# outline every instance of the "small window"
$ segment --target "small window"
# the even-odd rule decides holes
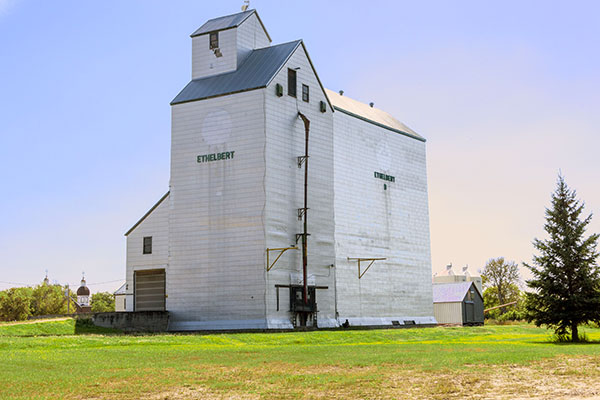
[[[126,309],[126,298],[124,298],[123,301],[123,308]]]
[[[288,69],[288,95],[294,97],[296,97],[297,91],[296,72],[297,71],[292,69]]]
[[[302,100],[306,102],[309,102],[309,88],[308,86],[303,84],[302,87]]]
[[[152,237],[144,237],[143,240],[143,254],[152,254]]]
[[[217,49],[219,46],[219,39],[218,32],[212,32],[214,33],[210,33],[210,49]]]

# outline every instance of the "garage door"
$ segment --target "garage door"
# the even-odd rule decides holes
[[[135,271],[134,282],[135,282],[134,293],[134,298],[135,302],[134,307],[135,311],[165,311],[165,269],[159,270]]]

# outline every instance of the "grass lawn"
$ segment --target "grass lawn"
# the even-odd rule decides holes
[[[56,321],[21,324],[0,324],[0,398],[23,399],[47,398],[96,399],[220,399],[369,398],[409,399],[484,398],[593,398],[600,399],[600,329],[584,328],[592,344],[557,344],[549,342],[550,332],[530,325],[346,331],[196,335],[192,334],[122,335],[109,330],[99,331],[92,327],[77,327],[71,318]]]

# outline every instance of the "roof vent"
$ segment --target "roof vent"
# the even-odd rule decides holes
[[[370,102],[369,105],[372,109],[374,106],[374,102]]]
[[[345,91],[341,90],[339,92],[340,96],[343,96],[344,92]]]

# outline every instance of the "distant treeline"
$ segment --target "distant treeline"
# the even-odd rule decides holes
[[[54,315],[72,313],[76,312],[76,294],[69,290],[69,298],[70,304],[67,303],[66,288],[58,285],[41,284],[35,287],[25,287],[11,288],[0,292],[0,321],[12,321],[25,320],[32,316]],[[114,311],[115,307],[114,297],[111,293],[105,292],[100,292],[92,295],[91,302],[92,312],[105,312]]]

